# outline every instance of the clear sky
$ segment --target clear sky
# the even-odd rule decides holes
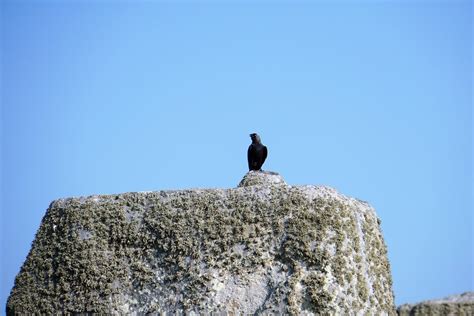
[[[4,313],[4,304],[50,201],[62,197],[150,190],[197,188],[234,188],[247,171],[246,154],[250,132],[259,132],[270,153],[263,169],[280,172],[289,184],[326,185],[373,204],[380,216],[391,263],[397,305],[473,290],[472,91],[472,1],[445,1],[406,1],[258,2],[162,2],[60,1],[2,2],[1,9],[1,149],[2,169],[0,310]]]

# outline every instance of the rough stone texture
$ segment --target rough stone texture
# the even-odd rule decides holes
[[[405,304],[398,307],[397,311],[400,316],[434,315],[436,316],[447,315],[474,315],[474,292],[466,292],[459,295],[455,295],[436,300],[425,301],[415,304]]]
[[[390,268],[378,218],[373,209],[365,202],[346,197],[328,187],[306,186],[288,186],[278,174],[267,172],[249,172],[236,189],[204,189],[131,193],[60,199],[52,202],[43,219],[29,255],[17,277],[7,304],[8,313],[25,313],[92,312],[110,314],[134,314],[168,312],[184,312],[195,313],[210,312],[256,314],[353,314],[395,314]]]

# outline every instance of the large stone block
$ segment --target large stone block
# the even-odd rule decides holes
[[[278,174],[251,171],[244,178],[237,189],[204,189],[131,193],[60,199],[52,202],[43,219],[29,254],[17,278],[7,304],[8,313],[35,313],[50,314],[60,312],[133,314],[168,312],[280,313],[305,314],[347,313],[395,314],[390,268],[379,222],[374,210],[365,202],[345,196],[328,187],[287,185]]]

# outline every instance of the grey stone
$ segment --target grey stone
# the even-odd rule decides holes
[[[347,197],[328,187],[316,186],[289,186],[277,173],[252,171],[245,176],[237,189],[203,189],[131,193],[60,199],[52,202],[43,219],[29,254],[16,280],[7,303],[8,313],[43,314],[72,313],[127,314],[163,313],[284,314],[395,314],[390,267],[379,221],[373,208],[365,202]]]
[[[403,316],[431,315],[440,316],[451,315],[462,316],[474,315],[474,292],[466,292],[459,295],[453,295],[440,299],[424,301],[416,304],[404,304],[398,307],[397,311],[398,315]]]

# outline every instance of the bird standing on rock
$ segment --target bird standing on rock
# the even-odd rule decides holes
[[[250,134],[252,142],[248,149],[248,161],[249,171],[253,170],[260,171],[263,164],[268,154],[267,147],[262,144],[261,140],[259,135],[255,133]]]

